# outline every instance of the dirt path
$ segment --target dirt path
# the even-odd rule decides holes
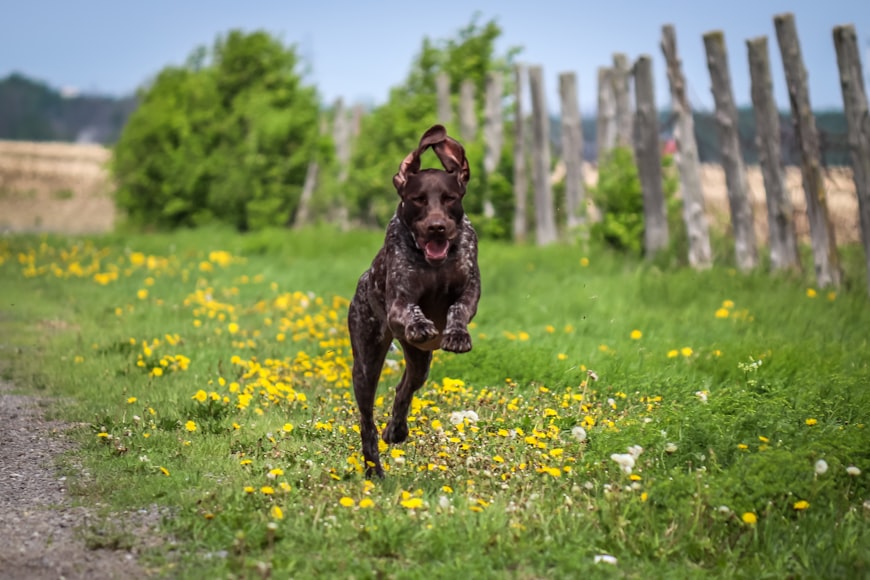
[[[99,535],[99,529],[105,529],[105,518],[97,517],[86,509],[73,506],[67,491],[66,480],[56,470],[56,459],[74,446],[64,434],[70,425],[45,419],[45,411],[51,401],[13,393],[11,385],[0,382],[0,539],[0,579],[29,580],[56,579],[112,579],[141,578],[147,575],[136,561],[135,548],[105,549],[90,549],[86,540],[89,533]],[[93,521],[99,522],[96,527],[90,527]]]

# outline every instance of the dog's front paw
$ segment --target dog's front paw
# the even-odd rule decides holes
[[[405,330],[405,337],[409,342],[417,344],[422,344],[430,341],[434,339],[438,336],[438,331],[434,323],[430,320],[426,318],[420,318],[408,324]]]
[[[407,438],[409,434],[409,429],[407,423],[405,422],[398,424],[391,419],[383,431],[382,436],[383,441],[389,444],[396,444],[403,443]]]
[[[472,348],[472,343],[470,335],[466,330],[455,330],[446,332],[442,339],[441,348],[446,351],[457,353],[464,353],[470,351]]]

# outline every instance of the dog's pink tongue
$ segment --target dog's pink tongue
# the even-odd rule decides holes
[[[430,241],[425,244],[424,249],[427,259],[441,260],[446,257],[450,243],[446,240],[441,240],[439,241]]]

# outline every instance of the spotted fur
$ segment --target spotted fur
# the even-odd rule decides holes
[[[402,443],[408,436],[407,416],[413,393],[423,386],[428,376],[433,350],[440,349],[460,353],[470,351],[473,343],[466,327],[476,313],[480,292],[480,276],[477,259],[477,235],[462,207],[470,172],[462,145],[448,136],[443,126],[435,125],[424,134],[418,147],[403,160],[393,180],[401,201],[386,230],[385,241],[368,270],[360,277],[355,295],[350,304],[348,322],[354,359],[352,372],[355,396],[360,413],[361,438],[367,474],[384,476],[378,450],[378,433],[373,414],[376,390],[386,355],[394,339],[401,345],[406,364],[404,373],[398,384],[391,417],[381,436],[386,443]],[[420,155],[431,146],[445,169],[420,169]]]

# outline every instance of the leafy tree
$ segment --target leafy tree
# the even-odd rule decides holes
[[[352,215],[368,223],[385,224],[394,211],[397,199],[390,181],[403,157],[416,146],[423,131],[437,121],[436,77],[439,72],[446,72],[451,80],[451,94],[458,94],[461,82],[466,79],[474,81],[477,91],[477,112],[481,117],[486,77],[491,70],[505,73],[505,95],[512,94],[511,76],[513,59],[519,49],[514,48],[501,55],[496,53],[495,44],[502,31],[494,20],[479,25],[479,16],[475,15],[469,25],[461,29],[456,38],[438,41],[425,38],[404,83],[392,89],[387,103],[376,108],[363,118],[360,135],[353,156],[346,191]],[[481,212],[483,167],[483,144],[480,138],[472,142],[463,142],[470,163],[473,179],[478,184],[466,199],[465,205],[470,214]],[[503,179],[496,179],[498,193],[505,189],[510,197],[510,183]],[[423,158],[431,166],[437,166],[438,162],[434,155]],[[458,128],[447,126],[449,132],[456,134]],[[509,228],[498,227],[493,230],[507,232]],[[498,203],[500,210],[511,204]],[[507,142],[504,147],[509,151],[511,146]]]
[[[163,68],[152,84],[139,92],[140,105],[129,120],[114,151],[112,170],[118,185],[117,202],[134,224],[166,228],[222,222],[243,230],[287,224],[296,208],[309,161],[327,156],[328,144],[318,131],[320,111],[316,89],[304,85],[297,69],[300,61],[293,47],[286,47],[265,32],[232,31],[217,40],[210,51],[202,47],[194,51],[184,66]]]

